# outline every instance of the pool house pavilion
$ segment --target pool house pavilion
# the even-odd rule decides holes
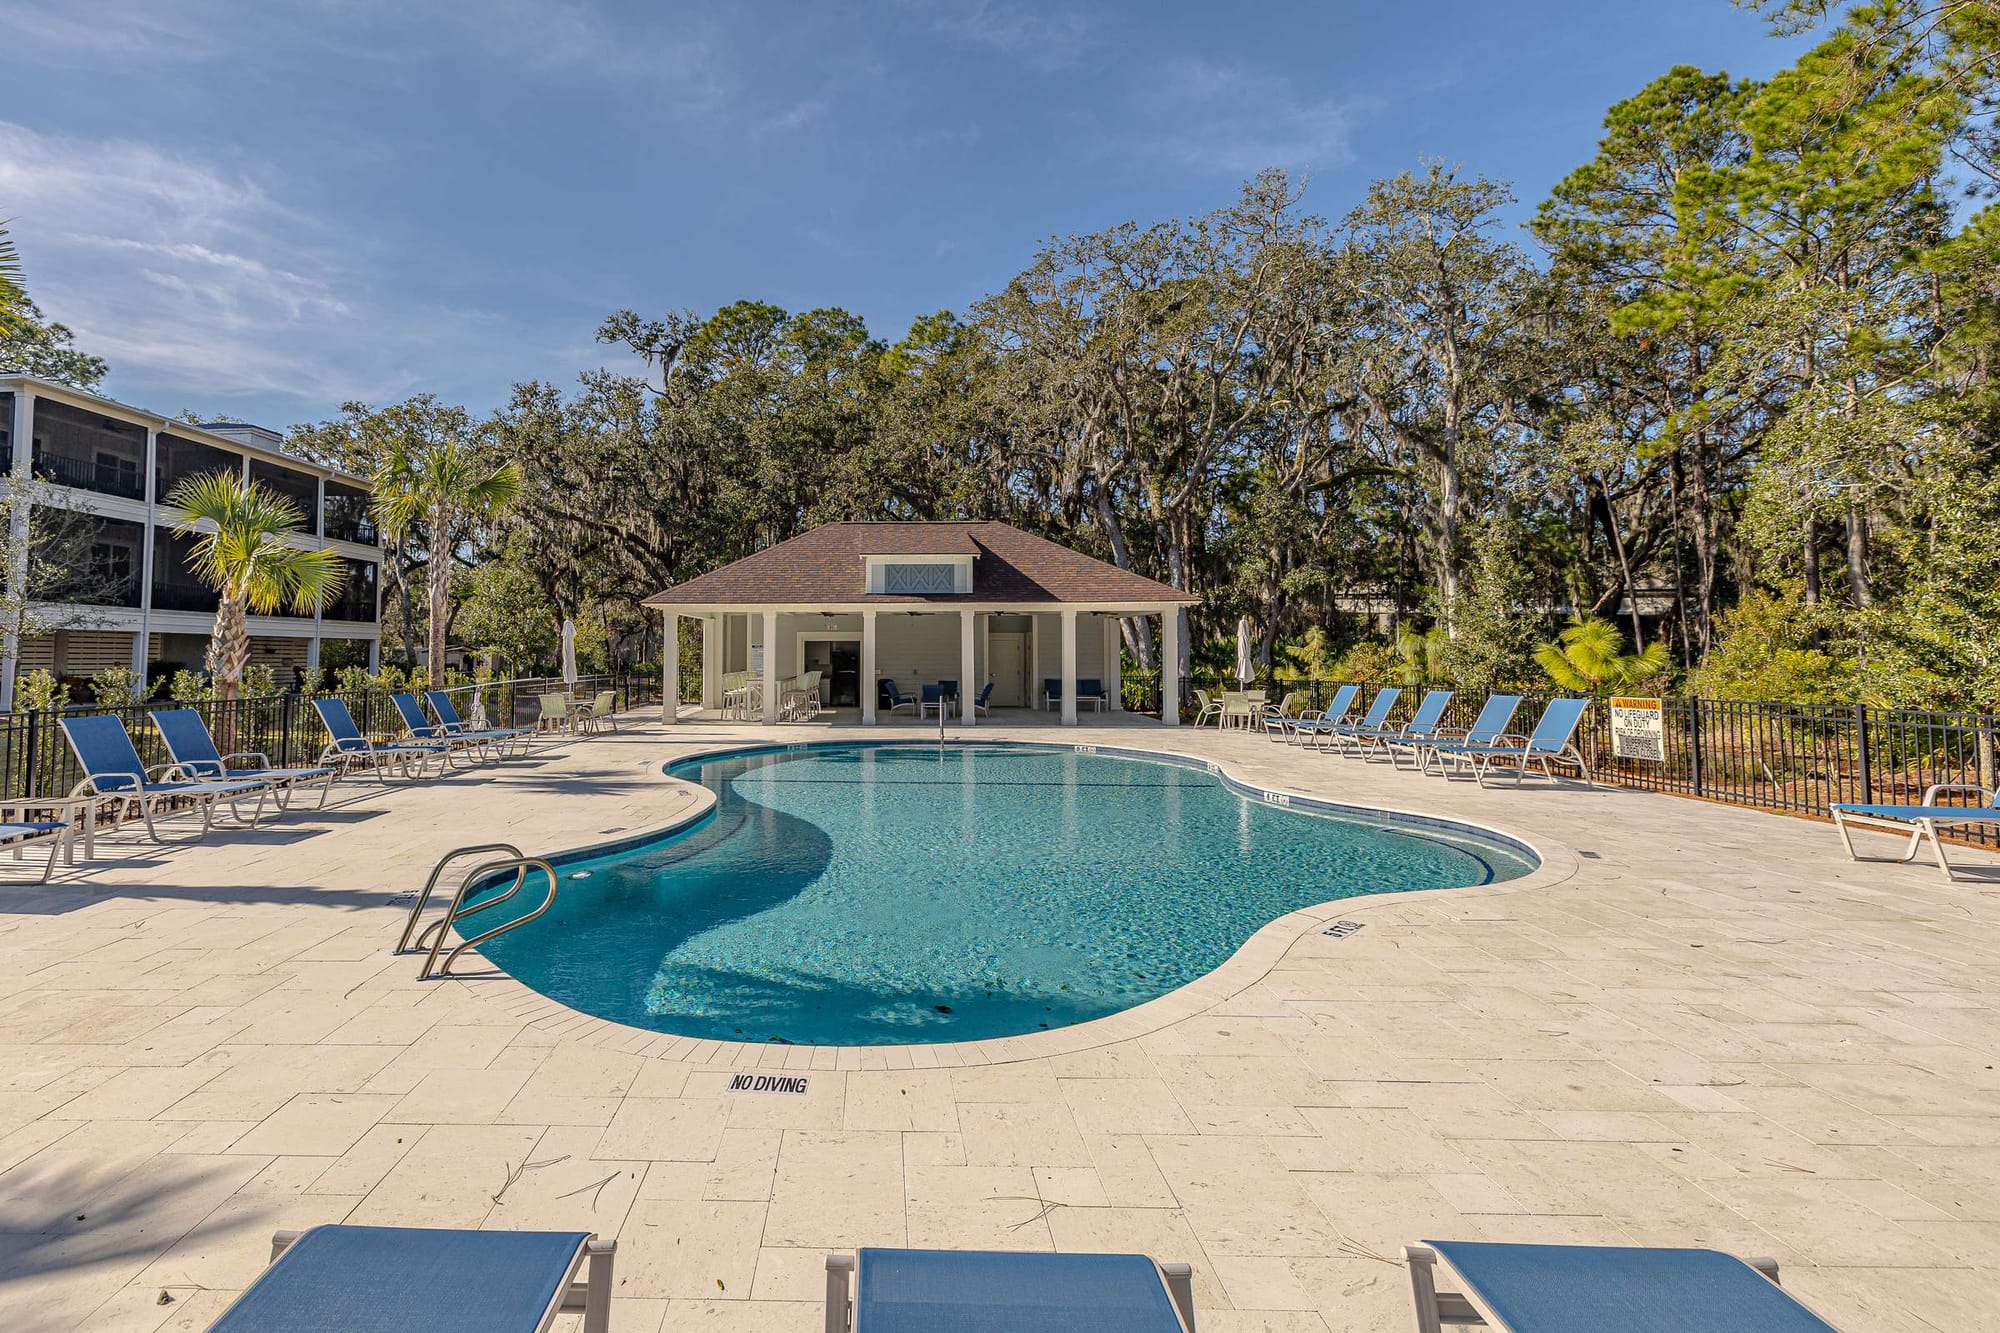
[[[862,725],[929,712],[919,704],[895,708],[892,702],[948,692],[957,702],[943,710],[957,726],[975,726],[983,711],[1042,710],[1069,726],[1078,722],[1079,708],[1120,709],[1121,619],[1157,619],[1163,719],[1178,719],[1180,682],[1175,670],[1189,594],[998,521],[851,522],[823,525],[647,599],[665,619],[666,642],[674,644],[682,617],[701,625],[701,711],[716,716],[728,705],[768,724],[792,714],[785,684],[818,672],[818,703],[827,710],[857,710]],[[679,671],[664,672],[664,720],[675,722],[683,711]]]

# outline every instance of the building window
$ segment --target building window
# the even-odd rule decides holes
[[[38,560],[54,571],[53,577],[33,591],[34,600],[112,607],[138,608],[140,554],[144,531],[140,524],[38,505],[30,515],[31,539],[39,549]]]
[[[156,497],[164,503],[171,492],[180,482],[198,474],[219,471],[238,471],[242,466],[242,455],[163,432],[156,437]]]
[[[371,497],[366,490],[329,479],[324,483],[323,534],[327,538],[375,546],[379,539],[371,508]]]
[[[375,562],[343,558],[347,576],[335,601],[327,606],[322,613],[324,619],[363,623],[375,623],[379,614],[378,589],[379,567]]]
[[[32,458],[34,474],[54,484],[129,499],[144,498],[143,469],[146,450],[146,428],[48,399],[41,399],[35,404]]]
[[[252,458],[249,468],[251,480],[291,501],[298,510],[303,529],[316,535],[319,531],[319,499],[317,478],[308,474]]]
[[[220,600],[217,591],[199,579],[190,567],[195,538],[181,536],[165,528],[156,528],[154,536],[154,563],[151,604],[155,610],[214,612]]]
[[[883,590],[884,594],[925,595],[952,594],[955,590],[955,566],[948,564],[887,564],[883,566]]]

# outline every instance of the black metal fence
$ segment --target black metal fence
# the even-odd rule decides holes
[[[1870,707],[1865,705],[1817,705],[1687,698],[1663,698],[1664,759],[1659,761],[1613,756],[1610,709],[1602,704],[1589,709],[1575,739],[1597,780],[1616,785],[1791,813],[1822,815],[1835,802],[1915,804],[1934,783],[1963,784],[1993,790],[2000,763],[2000,715]],[[1295,709],[1323,709],[1339,682],[1251,682],[1274,703],[1293,693]],[[1184,720],[1193,720],[1200,690],[1219,700],[1222,692],[1246,688],[1237,681],[1196,679],[1183,692]],[[1465,727],[1484,702],[1484,692],[1459,691],[1446,712],[1446,725]],[[1529,732],[1552,693],[1525,693],[1512,729]],[[1393,722],[1409,718],[1425,689],[1405,687],[1389,716]],[[1960,842],[2000,849],[2000,829],[1961,830]],[[1381,687],[1362,684],[1354,714],[1364,711]],[[1158,710],[1157,686],[1139,704]]]
[[[353,692],[324,692],[315,696],[279,695],[183,705],[161,700],[111,709],[85,705],[0,715],[0,796],[11,799],[65,795],[83,776],[57,722],[60,716],[103,713],[119,716],[148,768],[172,760],[146,713],[152,710],[187,706],[200,711],[219,747],[226,753],[256,752],[267,756],[272,767],[291,767],[313,763],[329,740],[311,700],[316,697],[338,697],[345,700],[359,727],[373,740],[392,740],[401,734],[401,721],[384,688]],[[561,678],[532,677],[450,687],[448,691],[461,718],[473,717],[475,695],[494,726],[533,725],[540,716],[540,696],[565,687]],[[657,697],[657,683],[629,675],[581,676],[575,690],[584,698],[606,690],[617,693],[621,710]]]

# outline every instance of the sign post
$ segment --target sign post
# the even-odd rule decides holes
[[[1612,748],[1614,757],[1665,763],[1663,705],[1659,698],[1628,698],[1614,697],[1610,699]]]

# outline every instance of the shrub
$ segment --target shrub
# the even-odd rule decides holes
[[[60,681],[48,670],[39,668],[17,677],[15,705],[18,711],[39,711],[60,709],[69,703],[70,692],[68,685]]]
[[[178,705],[186,706],[206,702],[211,696],[210,680],[205,673],[183,669],[176,671],[169,684],[168,691],[170,699]]]
[[[94,673],[89,682],[93,696],[98,706],[107,710],[129,706],[138,700],[141,682],[139,676],[128,667],[109,667]]]

